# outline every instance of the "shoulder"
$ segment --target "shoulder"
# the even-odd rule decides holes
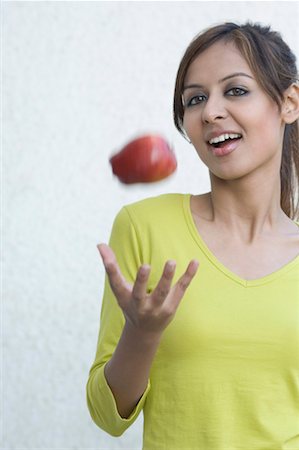
[[[127,211],[127,213],[133,217],[137,217],[140,219],[145,218],[148,220],[149,218],[154,216],[155,218],[167,215],[171,212],[177,212],[182,209],[184,202],[189,195],[190,194],[170,193],[162,194],[158,196],[146,198],[130,204],[125,205],[122,209]]]
[[[177,236],[184,232],[185,224],[184,206],[188,200],[189,194],[163,194],[155,197],[151,197],[128,204],[122,207],[115,218],[110,239],[111,246],[115,249],[116,254],[119,254],[119,248],[122,254],[131,254],[133,249],[135,255],[138,255],[138,265],[140,261],[147,261],[151,260],[151,255],[154,243],[156,248],[160,248],[167,246],[169,242],[173,242],[172,236]]]
[[[184,211],[188,202],[189,194],[183,194],[171,193],[169,194],[163,194],[153,197],[146,198],[123,206],[118,213],[115,219],[115,227],[122,229],[122,230],[132,228],[141,235],[149,233],[157,233],[159,230],[162,234],[164,230],[177,229],[179,228],[180,224],[184,223]]]

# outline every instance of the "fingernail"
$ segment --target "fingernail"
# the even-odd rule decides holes
[[[172,260],[169,260],[167,263],[167,264],[169,268],[169,269],[173,270],[174,269],[176,265],[176,261]]]
[[[146,274],[150,268],[150,266],[146,264],[143,264],[140,268],[140,273],[142,274]]]
[[[199,265],[199,261],[195,259],[194,258],[193,263],[195,263],[196,271],[198,269]]]

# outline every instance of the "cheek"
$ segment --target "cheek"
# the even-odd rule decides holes
[[[183,121],[183,127],[187,135],[188,135],[192,142],[194,142],[198,141],[202,139],[202,122],[201,115],[200,113],[193,110],[191,114],[191,112],[187,112],[184,114]]]
[[[187,134],[189,137],[190,135],[190,126],[187,114],[185,113],[184,112],[183,121],[183,128]]]
[[[246,122],[250,127],[252,133],[258,134],[262,138],[277,137],[280,133],[281,123],[281,119],[279,110],[278,105],[271,100],[265,99],[264,98],[262,102],[257,99],[247,112],[247,120],[244,116],[244,123],[246,127]]]
[[[259,114],[257,119],[252,119],[250,129],[248,129],[248,133],[254,141],[255,144],[260,145],[269,146],[275,148],[281,143],[282,132],[282,124],[277,115],[270,111],[271,112],[267,111],[263,114]]]

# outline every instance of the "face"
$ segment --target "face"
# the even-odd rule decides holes
[[[263,167],[272,167],[275,173],[279,170],[283,139],[284,125],[278,106],[262,89],[257,82],[246,61],[233,43],[226,43],[221,41],[214,44],[197,57],[190,65],[185,78],[183,95],[184,113],[183,125],[186,132],[201,159],[209,169],[211,173],[222,179],[237,179]]]

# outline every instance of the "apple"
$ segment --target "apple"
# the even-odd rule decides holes
[[[134,139],[128,143],[116,154],[110,158],[110,163],[112,167],[113,174],[117,176],[120,181],[125,184],[142,183],[149,183],[158,181],[168,177],[177,169],[177,163],[175,155],[172,149],[166,140],[162,136],[158,135],[148,134]]]

